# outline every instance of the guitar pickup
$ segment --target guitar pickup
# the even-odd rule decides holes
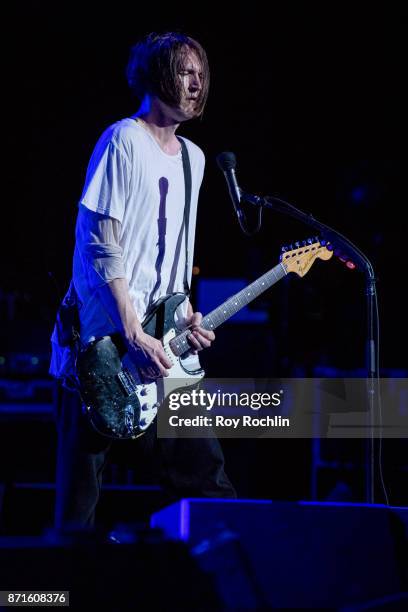
[[[124,391],[127,395],[131,395],[137,392],[136,385],[133,378],[131,374],[128,370],[124,369],[117,373],[118,380]]]

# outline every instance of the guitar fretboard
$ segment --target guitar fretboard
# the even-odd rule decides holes
[[[261,294],[287,274],[284,264],[280,263],[262,276],[236,294],[231,297],[204,317],[200,326],[207,330],[214,330]],[[170,346],[173,353],[178,357],[191,348],[191,346],[187,339],[190,332],[188,328],[170,342]]]

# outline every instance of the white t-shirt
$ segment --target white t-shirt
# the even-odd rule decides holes
[[[80,204],[93,211],[117,220],[120,224],[119,240],[130,296],[140,321],[142,321],[150,304],[164,294],[184,291],[185,255],[184,218],[185,198],[185,186],[181,151],[175,155],[168,155],[161,148],[151,133],[133,118],[126,118],[109,127],[100,138],[91,157]],[[83,341],[112,332],[113,326],[95,290],[90,286],[86,260],[77,246],[74,254],[73,277],[75,288],[80,301],[81,336]],[[188,140],[184,139],[189,154],[192,178],[192,187],[189,226],[189,258],[188,281],[191,281],[192,261],[198,196],[204,169],[204,155],[200,148]]]

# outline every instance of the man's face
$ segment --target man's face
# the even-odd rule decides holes
[[[197,114],[197,101],[202,88],[202,66],[195,52],[191,50],[189,50],[184,58],[178,74],[182,85],[182,93],[179,107],[179,111],[184,114],[184,119],[189,119],[195,117]]]

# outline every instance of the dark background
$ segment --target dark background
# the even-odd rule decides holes
[[[204,119],[181,126],[179,132],[199,144],[206,154],[207,163],[198,218],[195,263],[200,269],[200,278],[242,278],[249,282],[277,263],[281,246],[310,236],[314,232],[296,221],[266,210],[261,231],[252,239],[241,234],[215,156],[226,149],[237,153],[239,182],[247,191],[280,196],[344,233],[368,255],[378,276],[382,373],[387,376],[407,376],[406,339],[406,159],[406,62],[406,20],[402,9],[375,9],[365,12],[334,5],[324,11],[305,3],[151,3],[147,4],[115,2],[109,5],[82,3],[20,2],[5,15],[6,59],[4,98],[7,108],[3,115],[4,151],[8,165],[3,185],[3,252],[0,274],[2,377],[46,376],[49,348],[48,341],[58,303],[69,282],[76,211],[89,156],[99,135],[108,125],[135,112],[138,106],[126,86],[125,71],[130,46],[148,31],[183,30],[199,40],[208,52],[212,79],[210,96]],[[267,325],[227,324],[219,331],[213,348],[202,359],[210,376],[313,376],[319,367],[329,374],[364,371],[365,315],[364,275],[333,260],[325,264],[318,262],[304,279],[287,278],[252,306],[269,312]],[[313,466],[311,442],[231,441],[224,448],[243,495],[296,498],[309,496]]]

